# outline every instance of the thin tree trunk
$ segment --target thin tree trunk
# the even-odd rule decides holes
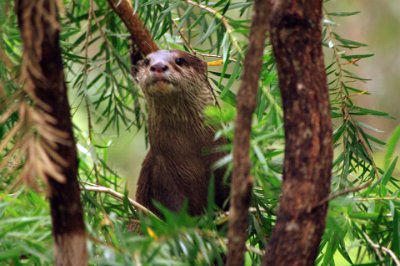
[[[308,266],[313,265],[319,249],[320,240],[324,230],[327,210],[327,204],[314,208],[320,202],[329,195],[332,160],[332,131],[328,91],[322,49],[322,0],[293,0],[283,1],[273,0],[272,5],[270,31],[274,54],[276,59],[284,111],[285,145],[285,153],[282,194],[276,224],[271,237],[263,264],[268,266],[275,265],[290,266],[301,265]]]
[[[60,28],[57,18],[57,6],[56,1],[46,0],[39,1],[25,0],[16,0],[15,5],[24,46],[24,64],[30,64],[28,74],[32,83],[32,90],[36,98],[47,107],[45,111],[56,120],[55,129],[67,133],[66,141],[62,144],[58,143],[54,150],[49,152],[54,152],[60,157],[67,163],[53,162],[58,165],[60,172],[65,177],[65,182],[61,183],[51,176],[46,176],[49,186],[49,196],[55,244],[55,257],[56,265],[87,265],[86,240],[79,186],[77,180],[77,155],[75,143],[73,136],[70,112],[67,96],[67,90],[64,77],[63,66],[59,44],[59,32]]]
[[[233,171],[231,191],[230,209],[229,213],[228,252],[227,265],[231,266],[244,264],[244,260],[245,244],[247,237],[248,218],[249,214],[248,210],[250,205],[251,195],[251,191],[253,182],[252,178],[249,174],[250,166],[249,150],[252,115],[256,106],[256,98],[262,62],[266,33],[268,29],[267,11],[268,7],[263,0],[256,0],[254,4],[254,14],[250,30],[249,45],[244,61],[244,71],[240,88],[237,97],[237,115],[235,123],[234,149],[233,152]]]

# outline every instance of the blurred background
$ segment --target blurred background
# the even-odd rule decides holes
[[[359,67],[355,67],[351,70],[362,77],[372,79],[365,83],[356,84],[358,88],[369,91],[372,95],[360,95],[353,99],[362,106],[386,112],[392,115],[395,119],[388,119],[376,117],[365,117],[363,121],[382,131],[372,133],[380,139],[386,140],[394,128],[399,125],[400,109],[400,92],[399,88],[400,80],[399,70],[400,66],[400,1],[392,0],[332,0],[326,3],[325,8],[328,12],[342,12],[360,11],[358,15],[347,17],[335,17],[335,31],[344,38],[367,44],[368,46],[358,49],[356,53],[374,54],[374,56],[362,60],[358,63]],[[109,143],[110,147],[108,156],[110,165],[121,177],[126,178],[131,197],[135,190],[135,185],[146,151],[144,130],[137,132],[133,127],[130,131],[121,130],[120,134],[117,138],[115,133],[108,133],[110,138],[114,138],[113,143]],[[83,110],[78,110],[83,115],[74,115],[74,121],[78,126],[85,128],[87,120]],[[378,164],[382,156],[378,149],[375,154]],[[331,58],[327,55],[326,62],[331,62]],[[101,128],[95,129],[96,133],[101,133]]]
[[[349,17],[337,18],[338,25],[336,29],[343,37],[367,44],[368,46],[360,49],[360,53],[374,53],[373,57],[364,59],[359,62],[360,67],[354,68],[354,71],[364,78],[369,78],[372,80],[364,84],[359,84],[361,89],[367,90],[373,95],[369,96],[359,96],[357,100],[367,107],[387,112],[395,118],[400,118],[400,77],[399,73],[400,65],[400,1],[392,0],[334,0],[327,3],[326,9],[330,11],[361,11],[357,15]],[[391,120],[372,117],[367,119],[368,122],[383,131],[380,136],[386,139],[391,132],[400,122],[396,119]]]

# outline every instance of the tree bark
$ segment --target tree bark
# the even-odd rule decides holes
[[[256,106],[256,98],[263,56],[266,34],[268,27],[267,13],[268,7],[263,0],[256,0],[254,3],[254,14],[251,26],[249,40],[249,46],[244,61],[244,71],[240,88],[237,97],[237,115],[235,123],[235,128],[233,158],[233,169],[229,218],[228,241],[228,252],[227,265],[231,266],[244,264],[245,243],[247,239],[248,218],[249,214],[248,210],[250,205],[252,184],[254,179],[249,175],[250,167],[250,163],[249,152],[252,115]]]
[[[131,35],[132,42],[142,54],[146,56],[146,55],[158,50],[160,50],[154,40],[142,21],[140,19],[138,15],[133,9],[131,2],[127,0],[108,0],[109,4],[115,12],[121,19],[126,26]]]
[[[55,152],[59,157],[64,159],[66,163],[62,163],[55,161],[65,179],[63,184],[51,176],[46,176],[49,186],[49,197],[53,228],[53,235],[55,242],[55,265],[87,265],[86,239],[82,208],[80,200],[80,191],[77,179],[77,152],[72,130],[72,126],[68,101],[59,41],[59,32],[60,28],[57,18],[57,6],[56,1],[46,0],[41,1],[21,0],[16,0],[15,5],[24,46],[24,63],[31,66],[27,73],[31,82],[32,90],[36,98],[43,104],[48,107],[43,109],[56,120],[55,129],[67,133],[66,142],[58,143],[51,152]],[[46,132],[52,135],[53,132]]]
[[[320,202],[329,195],[332,160],[332,131],[329,100],[322,48],[322,0],[291,0],[285,1],[273,0],[270,24],[270,31],[272,44],[277,66],[284,111],[285,151],[282,194],[276,224],[271,237],[263,265],[302,265],[306,266],[313,265],[319,249],[320,240],[324,230],[327,210],[327,203],[313,209]]]

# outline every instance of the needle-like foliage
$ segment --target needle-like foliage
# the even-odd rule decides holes
[[[118,139],[118,133],[128,130],[134,134],[139,130],[146,131],[146,110],[142,93],[135,84],[131,72],[129,32],[105,0],[64,0],[59,2],[61,29],[61,46],[74,121],[85,119],[86,126],[75,126],[75,137],[78,143],[81,192],[88,234],[90,263],[98,265],[208,265],[223,262],[222,253],[226,251],[227,213],[216,212],[210,195],[208,209],[203,217],[190,217],[184,210],[176,214],[163,210],[166,218],[163,222],[150,214],[139,211],[129,198],[123,177],[110,167],[109,149]],[[357,62],[367,59],[373,54],[359,54],[357,49],[366,45],[337,34],[335,20],[342,16],[342,24],[346,24],[345,17],[357,15],[357,12],[332,12],[324,10],[324,45],[334,127],[335,156],[332,177],[332,195],[328,195],[326,200],[330,200],[327,224],[316,265],[395,265],[400,252],[400,235],[399,180],[394,177],[397,159],[393,150],[400,136],[397,130],[389,142],[386,166],[381,169],[374,160],[374,150],[385,149],[385,143],[370,133],[379,130],[358,120],[363,116],[391,117],[385,113],[360,106],[354,101],[358,96],[367,94],[362,85],[369,80],[356,74]],[[32,124],[36,120],[25,117],[37,115],[33,99],[18,78],[23,69],[21,41],[11,1],[0,0],[0,240],[0,264],[33,265],[49,265],[53,264],[51,229],[48,206],[45,197],[19,185],[26,166],[26,147],[36,146],[34,164],[44,163],[39,149],[46,149],[38,140],[42,137],[56,137],[60,134],[51,130],[51,118],[39,117],[46,124],[35,123],[36,130],[32,132]],[[208,77],[218,96],[222,109],[211,107],[204,111],[209,123],[217,124],[221,128],[216,138],[223,136],[232,141],[236,102],[235,95],[242,72],[242,60],[247,47],[252,1],[143,0],[131,2],[161,49],[186,49],[207,61],[221,60],[221,67],[209,66]],[[281,185],[284,150],[283,114],[274,59],[269,43],[265,47],[261,77],[251,135],[251,174],[254,178],[246,252],[246,265],[259,265],[275,222]],[[231,156],[227,156],[214,166],[231,168]],[[31,173],[39,180],[45,172],[36,171]],[[231,151],[233,146],[229,144],[219,149]],[[42,171],[57,171],[50,166]],[[39,182],[39,187],[43,188],[45,184]]]

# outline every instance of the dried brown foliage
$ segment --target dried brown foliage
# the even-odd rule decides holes
[[[66,181],[61,169],[61,167],[67,167],[67,162],[57,153],[56,149],[58,144],[69,145],[68,134],[56,127],[57,121],[50,113],[52,108],[37,96],[36,91],[36,84],[48,82],[47,77],[44,76],[41,70],[40,63],[42,60],[42,51],[41,47],[45,40],[44,32],[43,28],[31,28],[35,25],[29,22],[25,24],[26,28],[21,33],[23,39],[31,41],[24,43],[25,48],[19,78],[19,83],[22,88],[12,96],[3,100],[3,113],[0,117],[0,122],[3,123],[13,115],[17,111],[19,119],[0,143],[0,150],[6,154],[0,163],[0,169],[4,169],[8,174],[18,169],[21,180],[29,186],[40,191],[40,184],[43,180],[47,184],[47,177],[52,178],[62,183]],[[46,21],[50,27],[48,30],[55,32],[60,30],[60,25],[56,19],[57,5],[51,3],[48,11],[44,6],[45,0],[37,1],[26,2],[23,7],[25,11],[24,15],[22,19],[28,19],[34,17],[38,21],[42,19]],[[5,150],[11,146],[13,148]],[[13,145],[9,145],[12,141]],[[40,181],[36,180],[40,177]]]

